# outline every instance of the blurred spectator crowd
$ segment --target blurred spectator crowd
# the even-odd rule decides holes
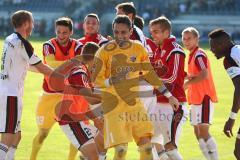
[[[115,14],[115,10],[114,8],[118,3],[123,2],[128,2],[125,0],[120,1],[112,0],[87,0],[89,1],[81,0],[16,0],[0,0],[0,13],[4,12],[8,13],[7,16],[3,16],[0,14],[0,27],[1,29],[0,36],[4,36],[8,34],[12,31],[10,22],[9,15],[13,12],[20,9],[24,9],[32,11],[34,13],[56,13],[56,15],[63,16],[67,16],[73,19],[74,21],[75,34],[82,34],[82,22],[85,15],[91,12],[97,13],[101,17],[106,14]],[[177,18],[178,16],[190,14],[195,15],[195,14],[208,15],[240,15],[240,0],[166,0],[131,0],[135,5],[137,9],[137,14],[144,18],[147,25],[150,20],[159,16],[164,15],[171,19]],[[34,14],[35,20],[35,35],[43,37],[48,36],[54,35],[54,19],[51,19],[47,16],[38,17],[36,14]],[[233,33],[239,37],[239,32]],[[109,31],[112,27],[107,27]]]

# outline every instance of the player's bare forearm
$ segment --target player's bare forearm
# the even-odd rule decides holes
[[[192,76],[189,77],[189,81],[188,79],[185,83],[189,85],[191,84],[195,84],[200,82],[208,78],[209,74],[208,76],[208,72],[207,69],[205,69],[201,71],[198,75]]]
[[[29,66],[29,67],[28,71],[36,73],[40,73],[37,69],[37,68],[33,66]]]
[[[53,73],[53,69],[47,65],[46,65],[41,62],[37,64],[30,67],[33,67],[39,72],[47,76],[51,75]]]
[[[237,113],[238,113],[238,112],[240,108],[240,76],[233,78],[233,81],[232,79],[235,88],[233,101],[232,112]]]

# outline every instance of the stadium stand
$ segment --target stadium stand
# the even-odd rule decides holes
[[[194,26],[198,28],[203,38],[207,38],[206,36],[209,30],[218,27],[224,27],[228,32],[232,34],[235,39],[240,39],[240,30],[238,26],[240,17],[240,0],[194,0],[196,1],[188,0],[170,0],[166,1],[158,0],[132,0],[136,7],[139,15],[145,19],[145,25],[148,26],[148,21],[161,15],[165,15],[173,21],[173,31],[176,36],[180,36],[181,30],[187,26]],[[54,32],[53,23],[55,18],[62,16],[68,16],[74,20],[75,35],[79,38],[82,33],[82,25],[83,17],[88,13],[92,12],[96,13],[101,17],[102,25],[101,31],[103,34],[107,34],[111,33],[111,17],[114,17],[115,13],[114,7],[121,1],[109,0],[91,0],[87,1],[81,0],[69,0],[65,1],[59,0],[0,0],[0,26],[2,30],[0,36],[5,36],[11,31],[9,19],[9,14],[20,9],[25,9],[33,12],[35,19],[35,26],[34,36],[52,36]],[[144,30],[148,36],[148,33],[146,26]],[[127,2],[126,0],[122,0],[121,2]]]

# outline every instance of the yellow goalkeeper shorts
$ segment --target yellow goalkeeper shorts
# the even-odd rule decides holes
[[[50,129],[56,121],[55,120],[55,108],[58,103],[62,100],[62,96],[64,95],[58,94],[47,94],[43,93],[39,100],[38,105],[37,103],[36,114],[36,120],[37,124],[40,129]]]
[[[136,107],[136,110],[129,112],[122,112],[118,113],[114,112],[113,114],[108,114],[104,116],[104,142],[105,148],[109,148],[120,144],[127,143],[133,140],[137,143],[139,142],[140,138],[145,137],[149,137],[151,138],[153,134],[153,127],[152,123],[149,119],[148,115],[144,107]],[[143,105],[141,104],[135,104],[138,105]]]

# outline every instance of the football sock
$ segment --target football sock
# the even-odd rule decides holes
[[[170,158],[174,160],[183,160],[183,158],[177,149],[172,149],[174,150],[170,150],[166,152],[169,158]]]
[[[6,160],[14,160],[15,155],[17,147],[15,146],[11,146],[8,151],[6,156]]]
[[[218,160],[218,156],[217,147],[215,140],[213,137],[210,137],[206,142],[208,150],[209,150],[209,153],[211,160]]]
[[[150,143],[146,143],[148,144],[140,145],[139,148],[140,156],[140,160],[153,160],[152,148],[152,144]]]
[[[6,156],[8,151],[8,146],[2,143],[0,143],[0,160],[6,160]]]

